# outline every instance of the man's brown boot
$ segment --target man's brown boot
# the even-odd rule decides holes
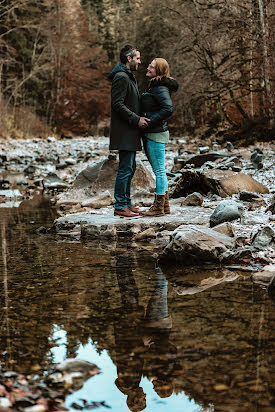
[[[153,204],[148,211],[144,212],[143,215],[144,216],[163,216],[165,215],[164,210],[165,195],[157,195],[156,193],[155,198],[155,199]]]
[[[130,210],[128,208],[124,208],[122,209],[116,209],[114,210],[114,214],[115,216],[126,217],[136,217],[140,215],[136,213],[134,213]]]
[[[170,214],[169,196],[168,189],[165,193],[164,211],[165,214]]]

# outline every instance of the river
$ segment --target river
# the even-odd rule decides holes
[[[227,272],[220,268],[185,268],[159,267],[154,254],[146,248],[122,241],[110,243],[84,242],[76,238],[58,236],[53,233],[43,233],[42,227],[51,227],[56,214],[47,199],[37,202],[23,201],[18,208],[0,208],[1,234],[0,356],[1,367],[6,370],[13,370],[23,374],[43,376],[51,366],[68,358],[77,358],[96,363],[102,373],[85,382],[82,388],[67,397],[66,406],[69,410],[82,409],[93,402],[101,411],[111,407],[113,411],[173,411],[195,412],[200,411],[269,412],[275,409],[275,320],[274,301],[264,288],[252,282],[248,272]]]

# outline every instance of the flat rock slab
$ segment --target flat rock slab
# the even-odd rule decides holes
[[[174,207],[171,214],[159,217],[145,217],[141,216],[133,218],[123,218],[113,215],[113,209],[103,210],[102,214],[87,212],[83,212],[66,215],[55,220],[54,225],[57,233],[61,234],[72,231],[81,231],[81,237],[90,239],[103,238],[111,238],[132,236],[149,228],[153,229],[157,232],[168,231],[172,231],[180,225],[194,224],[199,225],[209,225],[209,218],[212,210],[199,207],[182,207],[178,208]]]
[[[232,238],[215,231],[213,229],[207,228],[192,224],[194,225],[182,226],[179,227],[171,234],[169,243],[166,247],[160,257],[162,263],[171,261],[185,265],[215,262],[219,262],[223,253],[226,252],[234,247],[234,242]]]

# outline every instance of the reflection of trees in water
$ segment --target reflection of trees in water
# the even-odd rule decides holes
[[[177,393],[183,391],[205,408],[210,404],[239,411],[242,404],[249,411],[256,407],[263,412],[274,405],[274,393],[275,331],[274,304],[263,291],[248,280],[240,279],[211,287],[199,293],[181,295],[176,294],[200,284],[204,276],[210,277],[223,276],[216,271],[195,273],[183,271],[177,273],[172,269],[165,270],[166,279],[153,267],[151,258],[135,252],[129,245],[121,244],[112,251],[99,249],[97,243],[59,242],[50,236],[26,235],[9,226],[5,234],[1,233],[2,257],[1,268],[5,266],[3,256],[7,257],[6,270],[7,287],[1,279],[0,307],[5,309],[8,296],[9,310],[4,322],[1,316],[0,350],[8,353],[0,358],[3,367],[11,360],[18,364],[10,364],[14,370],[27,371],[36,363],[46,368],[50,360],[51,339],[54,323],[67,332],[67,355],[74,356],[79,346],[92,340],[98,352],[106,349],[118,369],[117,387],[128,395],[130,407],[143,407],[145,399],[139,384],[140,376],[146,376],[153,381],[154,387],[159,396],[169,396],[172,390]],[[168,319],[165,303],[167,278],[169,282],[168,299],[169,313],[173,318],[173,329],[166,320],[166,329],[156,328],[162,321],[157,316],[162,313]],[[3,238],[7,241],[3,249]],[[157,302],[163,302],[159,308]]]
[[[43,207],[40,211],[21,213],[17,210],[13,213],[8,213],[9,226],[1,234],[2,254],[1,265],[4,269],[5,282],[0,281],[0,307],[7,308],[6,299],[8,288],[9,312],[5,317],[5,322],[1,322],[1,333],[0,337],[1,353],[4,353],[2,365],[10,365],[14,368],[28,373],[35,364],[45,367],[51,359],[50,350],[54,344],[51,340],[54,323],[62,328],[70,330],[70,324],[86,311],[86,304],[98,290],[98,279],[106,266],[105,255],[101,252],[97,254],[79,243],[58,242],[53,238],[47,235],[38,235],[32,228],[32,232],[25,230],[24,226],[28,226],[30,221],[35,221],[37,226],[45,222],[42,215],[46,213]]]

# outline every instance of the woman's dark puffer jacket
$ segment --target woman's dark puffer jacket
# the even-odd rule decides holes
[[[159,79],[155,79],[151,80],[146,90],[141,97],[141,115],[146,117],[150,119],[149,127],[146,128],[146,132],[153,133],[163,132],[168,130],[168,127],[166,119],[172,115],[174,109],[171,98],[171,93],[178,90],[178,84],[176,80],[172,78],[163,78]]]

